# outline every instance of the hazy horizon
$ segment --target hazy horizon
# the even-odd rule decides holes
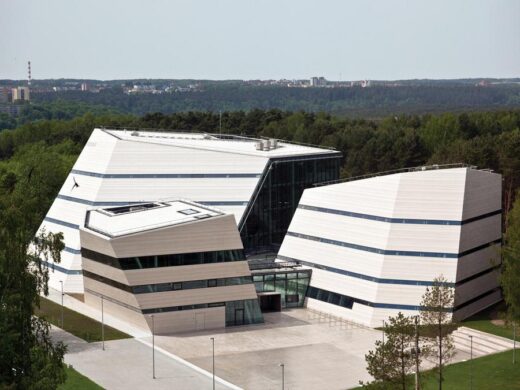
[[[150,2],[136,0],[94,1],[76,1],[0,0],[0,79],[26,79],[28,60],[32,61],[33,79],[60,79],[65,78],[106,80],[145,79],[194,79],[201,80],[306,79],[313,76],[323,76],[330,80],[383,80],[497,78],[516,78],[520,76],[520,2],[515,0],[405,1],[356,1],[266,0],[260,3],[249,0],[200,1],[195,2],[158,0]]]

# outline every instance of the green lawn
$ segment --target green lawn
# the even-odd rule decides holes
[[[64,310],[64,330],[88,342],[94,342],[101,341],[101,323],[65,307]],[[61,307],[62,306],[42,297],[40,299],[40,308],[35,308],[35,315],[46,318],[51,323],[56,326],[61,327]],[[131,336],[109,326],[105,325],[104,330],[106,341],[119,339],[130,338]]]
[[[473,389],[478,390],[507,390],[520,389],[520,351],[516,350],[516,364],[512,364],[513,351],[512,350],[504,352],[474,359],[473,362]],[[443,389],[448,390],[470,389],[470,360],[465,362],[457,363],[450,365],[445,368],[445,380],[443,383]],[[435,377],[429,377],[424,385],[423,390],[433,390],[438,388],[438,383]]]
[[[513,339],[513,329],[511,326],[507,327],[493,324],[490,320],[498,319],[500,312],[505,310],[504,304],[500,303],[489,308],[463,321],[459,325],[503,337]],[[520,329],[517,326],[516,335],[516,339],[519,340]]]
[[[65,383],[59,386],[58,385],[58,390],[102,390],[102,388],[88,378],[84,376],[69,366],[66,369],[67,378]]]

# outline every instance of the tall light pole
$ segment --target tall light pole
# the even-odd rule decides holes
[[[473,336],[471,335],[469,335],[470,341],[470,390],[474,389],[473,388],[473,361]]]
[[[155,347],[154,338],[155,334],[154,321],[154,316],[152,313],[151,317],[152,323],[152,354],[153,372],[153,379],[156,379],[155,372]]]
[[[516,344],[516,324],[517,323],[513,322],[513,364],[515,364]]]
[[[420,390],[419,371],[420,368],[419,363],[419,355],[420,351],[419,346],[419,335],[418,328],[419,320],[419,316],[415,316],[415,363],[416,365],[415,370],[416,368],[415,377],[415,390]]]
[[[105,297],[101,296],[101,326],[102,344],[102,348],[103,352],[105,350],[104,335],[104,298]]]
[[[213,390],[215,390],[215,350],[214,337],[211,337],[212,345],[212,374],[213,386]]]
[[[281,367],[282,371],[282,390],[286,389],[285,388],[285,381],[284,366],[285,368],[284,363],[280,363],[279,366]]]
[[[63,286],[63,282],[64,281],[60,280],[61,288],[61,327],[63,330],[64,326],[64,297]]]

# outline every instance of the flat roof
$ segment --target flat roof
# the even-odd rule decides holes
[[[249,155],[269,158],[298,156],[322,154],[341,154],[336,149],[288,142],[281,140],[276,140],[269,149],[259,148],[259,143],[269,141],[265,139],[234,135],[176,132],[160,132],[137,130],[126,130],[100,129],[122,140],[149,143],[189,148],[209,150],[213,151]]]
[[[152,202],[113,207],[107,207],[88,210],[85,222],[85,228],[100,233],[109,237],[116,237],[125,235],[159,228],[193,222],[201,221],[218,216],[225,215],[222,211],[193,202],[184,200],[173,200],[162,202]]]

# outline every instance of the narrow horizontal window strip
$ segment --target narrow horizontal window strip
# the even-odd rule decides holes
[[[219,307],[225,307],[225,302],[217,302],[215,303],[208,303],[198,304],[179,306],[164,307],[160,308],[147,309],[143,309],[142,312],[144,314],[151,314],[168,312],[177,311],[182,311],[202,309],[208,308]]]
[[[82,248],[81,253],[84,258],[89,260],[98,262],[105,265],[124,270],[129,270],[177,266],[192,265],[220,263],[238,261],[245,261],[245,257],[242,249],[234,249],[218,251],[203,252],[150,256],[146,256],[123,258],[115,258],[86,248]]]
[[[79,270],[73,270],[65,268],[55,263],[48,262],[44,260],[41,261],[49,268],[49,269],[58,271],[59,272],[70,275],[81,275],[83,271]]]
[[[456,259],[496,244],[500,243],[502,239],[499,239],[459,253],[426,252],[416,251],[408,251],[388,250],[360,245],[341,241],[294,232],[287,232],[287,236],[290,236],[307,240],[320,242],[333,245],[340,246],[352,249],[374,253],[383,255],[398,256],[421,257],[446,258],[452,258]]]
[[[79,225],[64,221],[50,217],[45,217],[44,220],[45,221],[53,223],[59,225],[67,227],[73,229],[79,229]]]
[[[359,213],[348,211],[300,204],[297,208],[301,209],[325,213],[369,220],[389,223],[402,224],[436,225],[453,225],[458,226],[494,216],[502,213],[501,209],[497,210],[474,217],[468,219],[463,221],[453,220],[418,219],[385,217],[381,216]]]
[[[68,201],[87,205],[92,206],[118,206],[138,204],[146,203],[151,201],[92,201],[70,196],[61,194],[59,194],[56,198]],[[195,202],[205,205],[213,206],[245,206],[250,202],[246,201],[201,201],[195,200]]]
[[[312,286],[308,287],[306,296],[312,299],[316,299],[321,301],[350,309],[353,307],[353,303],[359,304],[375,308],[401,310],[420,311],[424,309],[424,307],[417,305],[408,305],[388,303],[376,303],[332,292]],[[494,288],[452,308],[446,308],[446,312],[453,312],[461,309],[500,290],[500,288]]]
[[[410,285],[417,286],[433,286],[435,283],[431,281],[405,280],[401,279],[393,279],[379,278],[332,267],[291,257],[278,254],[277,259],[293,262],[310,267],[327,271],[372,282],[380,284]],[[452,287],[458,287],[464,284],[494,271],[500,268],[500,264],[499,266],[492,267],[454,283],[446,283],[447,286]]]
[[[81,254],[81,249],[77,249],[68,247],[66,246],[64,249],[64,251],[69,253],[76,254]]]
[[[457,305],[455,308],[455,311],[459,310],[486,297],[496,292],[500,291],[500,287],[496,287],[492,289],[481,294],[462,303]]]
[[[318,269],[364,280],[376,283],[383,284],[411,285],[422,286],[432,286],[434,285],[433,281],[404,280],[400,279],[389,279],[379,278],[332,267],[327,266],[282,255],[278,255],[277,257],[282,260],[294,262],[307,266]],[[453,283],[447,283],[451,287],[456,285]]]
[[[188,173],[173,173],[141,174],[134,173],[124,174],[105,174],[74,169],[70,172],[74,174],[93,177],[109,179],[163,179],[167,178],[169,179],[204,178],[257,178],[261,177],[262,173]]]
[[[156,293],[204,288],[223,287],[237,285],[252,284],[252,279],[250,276],[246,276],[223,278],[198,280],[174,282],[152,284],[131,286],[121,283],[98,274],[83,270],[84,277],[95,280],[101,283],[109,285],[132,294],[137,294]]]
[[[498,271],[501,267],[501,265],[497,265],[492,267],[491,267],[482,271],[465,278],[460,280],[461,281],[456,282],[456,287],[458,287],[466,283],[476,279],[482,276]]]

